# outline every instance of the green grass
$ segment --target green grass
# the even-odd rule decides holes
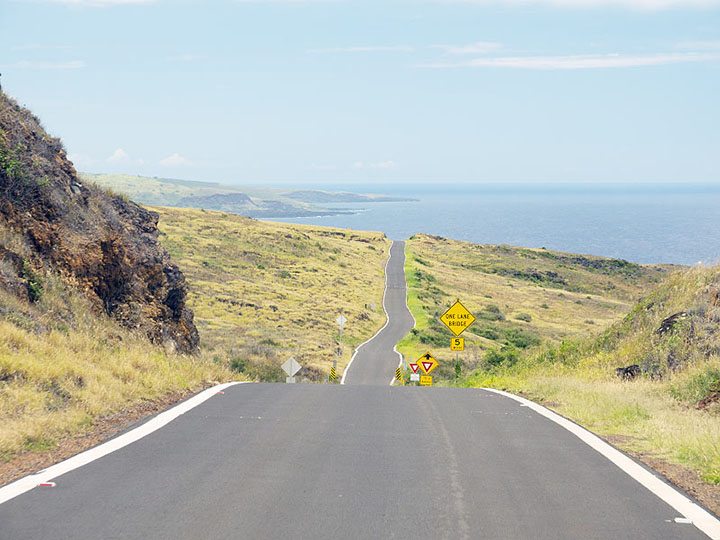
[[[419,235],[408,241],[406,269],[410,308],[418,322],[414,332],[402,340],[401,351],[411,358],[429,349],[443,364],[439,378],[460,386],[497,388],[524,395],[546,405],[627,450],[695,470],[706,483],[720,484],[720,332],[720,268],[675,269],[661,266],[642,266],[599,258],[504,246],[482,246]],[[463,376],[454,378],[453,357],[448,348],[450,333],[437,323],[438,316],[458,297],[479,319],[464,335],[469,346],[463,357]],[[639,380],[621,381],[615,374],[616,367],[638,364],[644,373]],[[523,330],[540,341],[525,347],[511,332]],[[667,331],[659,332],[670,316],[683,313]]]
[[[335,319],[341,311],[348,320],[342,340],[342,356],[337,360],[340,374],[351,357],[354,347],[372,335],[386,320],[381,304],[384,285],[384,267],[390,243],[383,234],[308,226],[262,222],[234,215],[200,210],[160,208],[161,241],[187,276],[190,291],[188,301],[195,313],[203,350],[231,358],[237,370],[259,380],[285,380],[280,365],[291,355],[306,367],[306,376],[315,381],[325,380],[336,354],[338,331]]]
[[[515,362],[526,351],[541,344],[558,343],[566,339],[598,332],[622,318],[641,294],[669,274],[669,269],[661,266],[642,266],[618,260],[556,252],[550,250],[473,244],[424,235],[416,235],[407,242],[406,275],[408,283],[408,305],[417,322],[413,332],[400,341],[399,350],[412,360],[429,350],[440,360],[439,378],[455,379],[454,354],[449,351],[450,333],[439,320],[440,315],[458,298],[478,319],[463,335],[466,339],[466,352],[459,354],[464,374],[486,363]]]
[[[459,383],[466,386],[488,386],[525,394],[536,400],[547,403],[554,409],[599,434],[608,437],[621,447],[647,456],[656,457],[698,472],[703,481],[720,485],[720,336],[716,333],[720,317],[720,268],[694,268],[674,273],[632,308],[624,318],[597,336],[569,340],[526,356],[513,365],[505,365],[477,370]],[[615,376],[614,368],[637,363],[644,372],[638,381],[621,381]],[[669,317],[678,313],[688,314],[667,331],[659,332]]]

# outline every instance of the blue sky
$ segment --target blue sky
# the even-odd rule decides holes
[[[0,0],[0,70],[3,89],[38,114],[50,132],[62,138],[78,169],[96,172],[121,172],[233,183],[481,181],[653,182],[720,182],[720,0],[392,0],[240,0],[182,1],[160,0]]]

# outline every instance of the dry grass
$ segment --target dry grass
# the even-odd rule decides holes
[[[439,376],[454,377],[454,370],[450,369],[454,355],[449,352],[450,334],[438,320],[443,311],[457,298],[479,318],[463,336],[466,340],[466,351],[460,355],[465,371],[481,365],[489,350],[528,349],[540,344],[556,343],[569,338],[597,333],[623,317],[638,298],[669,273],[667,267],[634,265],[623,261],[555,252],[549,250],[473,244],[417,234],[407,244],[406,272],[409,288],[409,305],[417,322],[416,330],[401,342],[400,350],[409,357],[416,357],[430,349],[443,363]]]
[[[261,222],[235,215],[200,210],[160,208],[162,242],[187,276],[190,290],[189,305],[194,310],[203,349],[214,354],[229,355],[236,369],[260,380],[282,380],[284,375],[279,366],[291,355],[307,368],[305,375],[312,380],[323,380],[329,371],[337,348],[338,330],[335,320],[341,311],[348,320],[342,340],[343,351],[338,363],[340,371],[348,361],[354,347],[374,333],[384,322],[382,299],[384,287],[384,265],[390,244],[383,234],[308,226]]]
[[[55,276],[43,275],[43,294],[37,304],[30,305],[2,291],[0,297],[0,459],[8,459],[20,451],[50,449],[63,437],[90,429],[95,418],[119,411],[142,401],[155,399],[177,390],[198,388],[210,381],[228,380],[232,375],[228,370],[201,357],[185,357],[167,354],[162,349],[149,345],[144,337],[131,334],[103,315],[95,314],[82,296],[65,288]]]
[[[674,273],[633,308],[626,317],[598,336],[567,342],[521,359],[515,364],[477,371],[461,384],[472,386],[489,386],[527,394],[534,399],[551,403],[553,408],[597,433],[613,439],[622,448],[689,468],[709,484],[720,484],[720,334],[718,330],[719,313],[720,269],[698,267]],[[638,380],[622,381],[615,376],[614,368],[637,363],[644,373]],[[665,332],[658,332],[668,318],[677,313],[687,314]]]

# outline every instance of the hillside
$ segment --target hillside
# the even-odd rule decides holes
[[[716,512],[720,511],[720,342],[718,331],[720,319],[720,268],[645,266],[615,260],[553,252],[549,250],[476,245],[418,234],[408,242],[406,270],[409,284],[409,305],[418,322],[415,331],[403,341],[400,348],[409,358],[430,349],[444,364],[437,377],[449,384],[473,387],[492,387],[522,394],[563,414],[652,466]],[[436,319],[457,297],[479,318],[465,334],[468,347],[461,355],[461,374],[457,379],[449,346],[450,333]],[[615,369],[638,365],[637,377],[619,377]]]
[[[716,512],[720,511],[720,343],[717,335],[720,318],[720,270],[716,268],[693,268],[674,273],[633,307],[627,315],[596,337],[578,337],[521,357],[514,361],[482,366],[459,383],[465,386],[490,386],[524,394],[551,407],[648,463],[687,490]],[[638,375],[629,381],[618,377],[616,368],[638,365]]]
[[[454,355],[449,349],[449,341],[452,335],[438,319],[445,309],[458,298],[478,319],[472,327],[462,335],[466,340],[466,351],[460,355],[462,372],[466,372],[486,362],[501,362],[504,356],[517,357],[524,350],[574,337],[597,333],[623,317],[640,295],[659,283],[670,272],[667,267],[638,265],[619,260],[527,248],[474,244],[425,235],[416,235],[407,242],[406,274],[408,281],[408,303],[417,322],[415,329],[400,345],[400,350],[409,357],[415,358],[428,350],[433,351],[442,362],[440,377],[455,378]]]
[[[229,355],[234,368],[252,378],[270,381],[285,380],[280,365],[292,355],[305,367],[303,377],[316,381],[325,380],[336,354],[338,330],[335,320],[341,312],[348,319],[342,339],[343,348],[338,363],[340,373],[349,360],[354,347],[374,334],[385,320],[382,304],[384,285],[384,267],[390,243],[383,234],[309,226],[261,222],[231,214],[189,209],[158,208],[163,244],[187,274],[189,285],[188,301],[194,311],[202,339],[202,349],[210,354]]]
[[[310,190],[286,190],[253,186],[236,187],[218,183],[116,174],[101,174],[81,173],[81,177],[84,182],[97,185],[123,195],[143,205],[206,209],[233,213],[254,218],[287,218],[326,216],[356,213],[358,208],[350,209],[335,206],[321,206],[342,203],[385,203],[406,201],[410,199],[380,195]]]
[[[62,439],[67,453],[97,441],[67,442],[68,436],[92,433],[108,414],[130,418],[142,409],[146,414],[173,395],[175,400],[213,380],[229,378],[229,371],[196,355],[199,339],[192,312],[187,308],[185,277],[158,242],[157,214],[80,181],[59,140],[48,135],[34,116],[0,92],[0,484],[17,471],[13,464],[1,465],[20,453],[54,451]],[[47,458],[22,456],[14,465],[42,464]],[[115,431],[124,425],[122,418],[113,423]]]
[[[48,135],[34,116],[5,95],[0,93],[0,223],[19,234],[27,253],[20,253],[7,245],[0,247],[0,256],[3,262],[1,284],[30,301],[36,300],[40,291],[40,274],[49,269],[59,272],[70,283],[86,292],[98,311],[103,311],[128,328],[140,329],[155,342],[186,352],[196,352],[198,337],[192,314],[185,306],[185,284],[183,274],[158,244],[157,215],[125,199],[81,183],[59,140]]]

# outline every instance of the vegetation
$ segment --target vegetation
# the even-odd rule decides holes
[[[669,273],[669,267],[637,265],[624,261],[556,252],[550,250],[474,244],[425,235],[416,235],[407,242],[406,274],[409,288],[408,303],[417,323],[414,329],[398,347],[406,357],[415,358],[430,350],[442,363],[436,374],[441,378],[454,379],[457,373],[449,347],[451,334],[439,320],[440,315],[458,298],[478,319],[465,333],[466,349],[461,355],[461,374],[485,366],[512,365],[526,352],[544,344],[558,343],[566,339],[600,331],[625,315],[637,298]]]
[[[188,278],[189,292],[188,300],[201,335],[201,347],[210,353],[231,357],[233,369],[253,379],[268,381],[285,380],[280,365],[291,355],[306,367],[301,375],[311,380],[325,380],[336,354],[338,339],[342,344],[342,356],[337,360],[340,374],[349,360],[354,347],[375,333],[385,320],[382,304],[384,285],[384,266],[390,242],[381,234],[308,226],[262,222],[230,214],[198,210],[161,208],[160,228],[163,234],[162,242]],[[341,341],[335,320],[341,312],[348,320]]]
[[[436,322],[436,315],[458,296],[479,319],[464,335],[471,349],[466,352],[462,375],[454,382],[460,386],[493,387],[525,395],[544,404],[654,465],[662,463],[695,471],[705,483],[720,485],[720,314],[720,268],[668,269],[518,248],[471,245],[418,235],[408,243],[408,269],[411,308],[418,322],[415,333],[404,340],[403,351],[411,355],[437,342],[444,350],[432,351],[446,366],[440,376],[454,379],[454,366],[444,338],[450,338]],[[640,374],[629,380],[618,377],[616,368],[638,365]],[[524,329],[538,340],[525,344],[507,333]],[[528,275],[552,276],[551,280],[527,279]],[[515,272],[497,271],[515,267]],[[674,479],[683,482],[682,472]],[[641,300],[630,302],[643,292]]]
[[[232,376],[228,370],[202,357],[185,357],[167,353],[163,349],[149,345],[146,337],[129,332],[93,307],[85,296],[69,288],[53,273],[33,270],[28,282],[35,291],[32,304],[0,288],[0,459],[8,459],[20,451],[50,449],[65,436],[89,429],[97,418],[176,391],[197,389],[211,381],[227,380]],[[0,238],[2,246],[12,245],[14,251],[23,252],[23,240],[2,228]]]

